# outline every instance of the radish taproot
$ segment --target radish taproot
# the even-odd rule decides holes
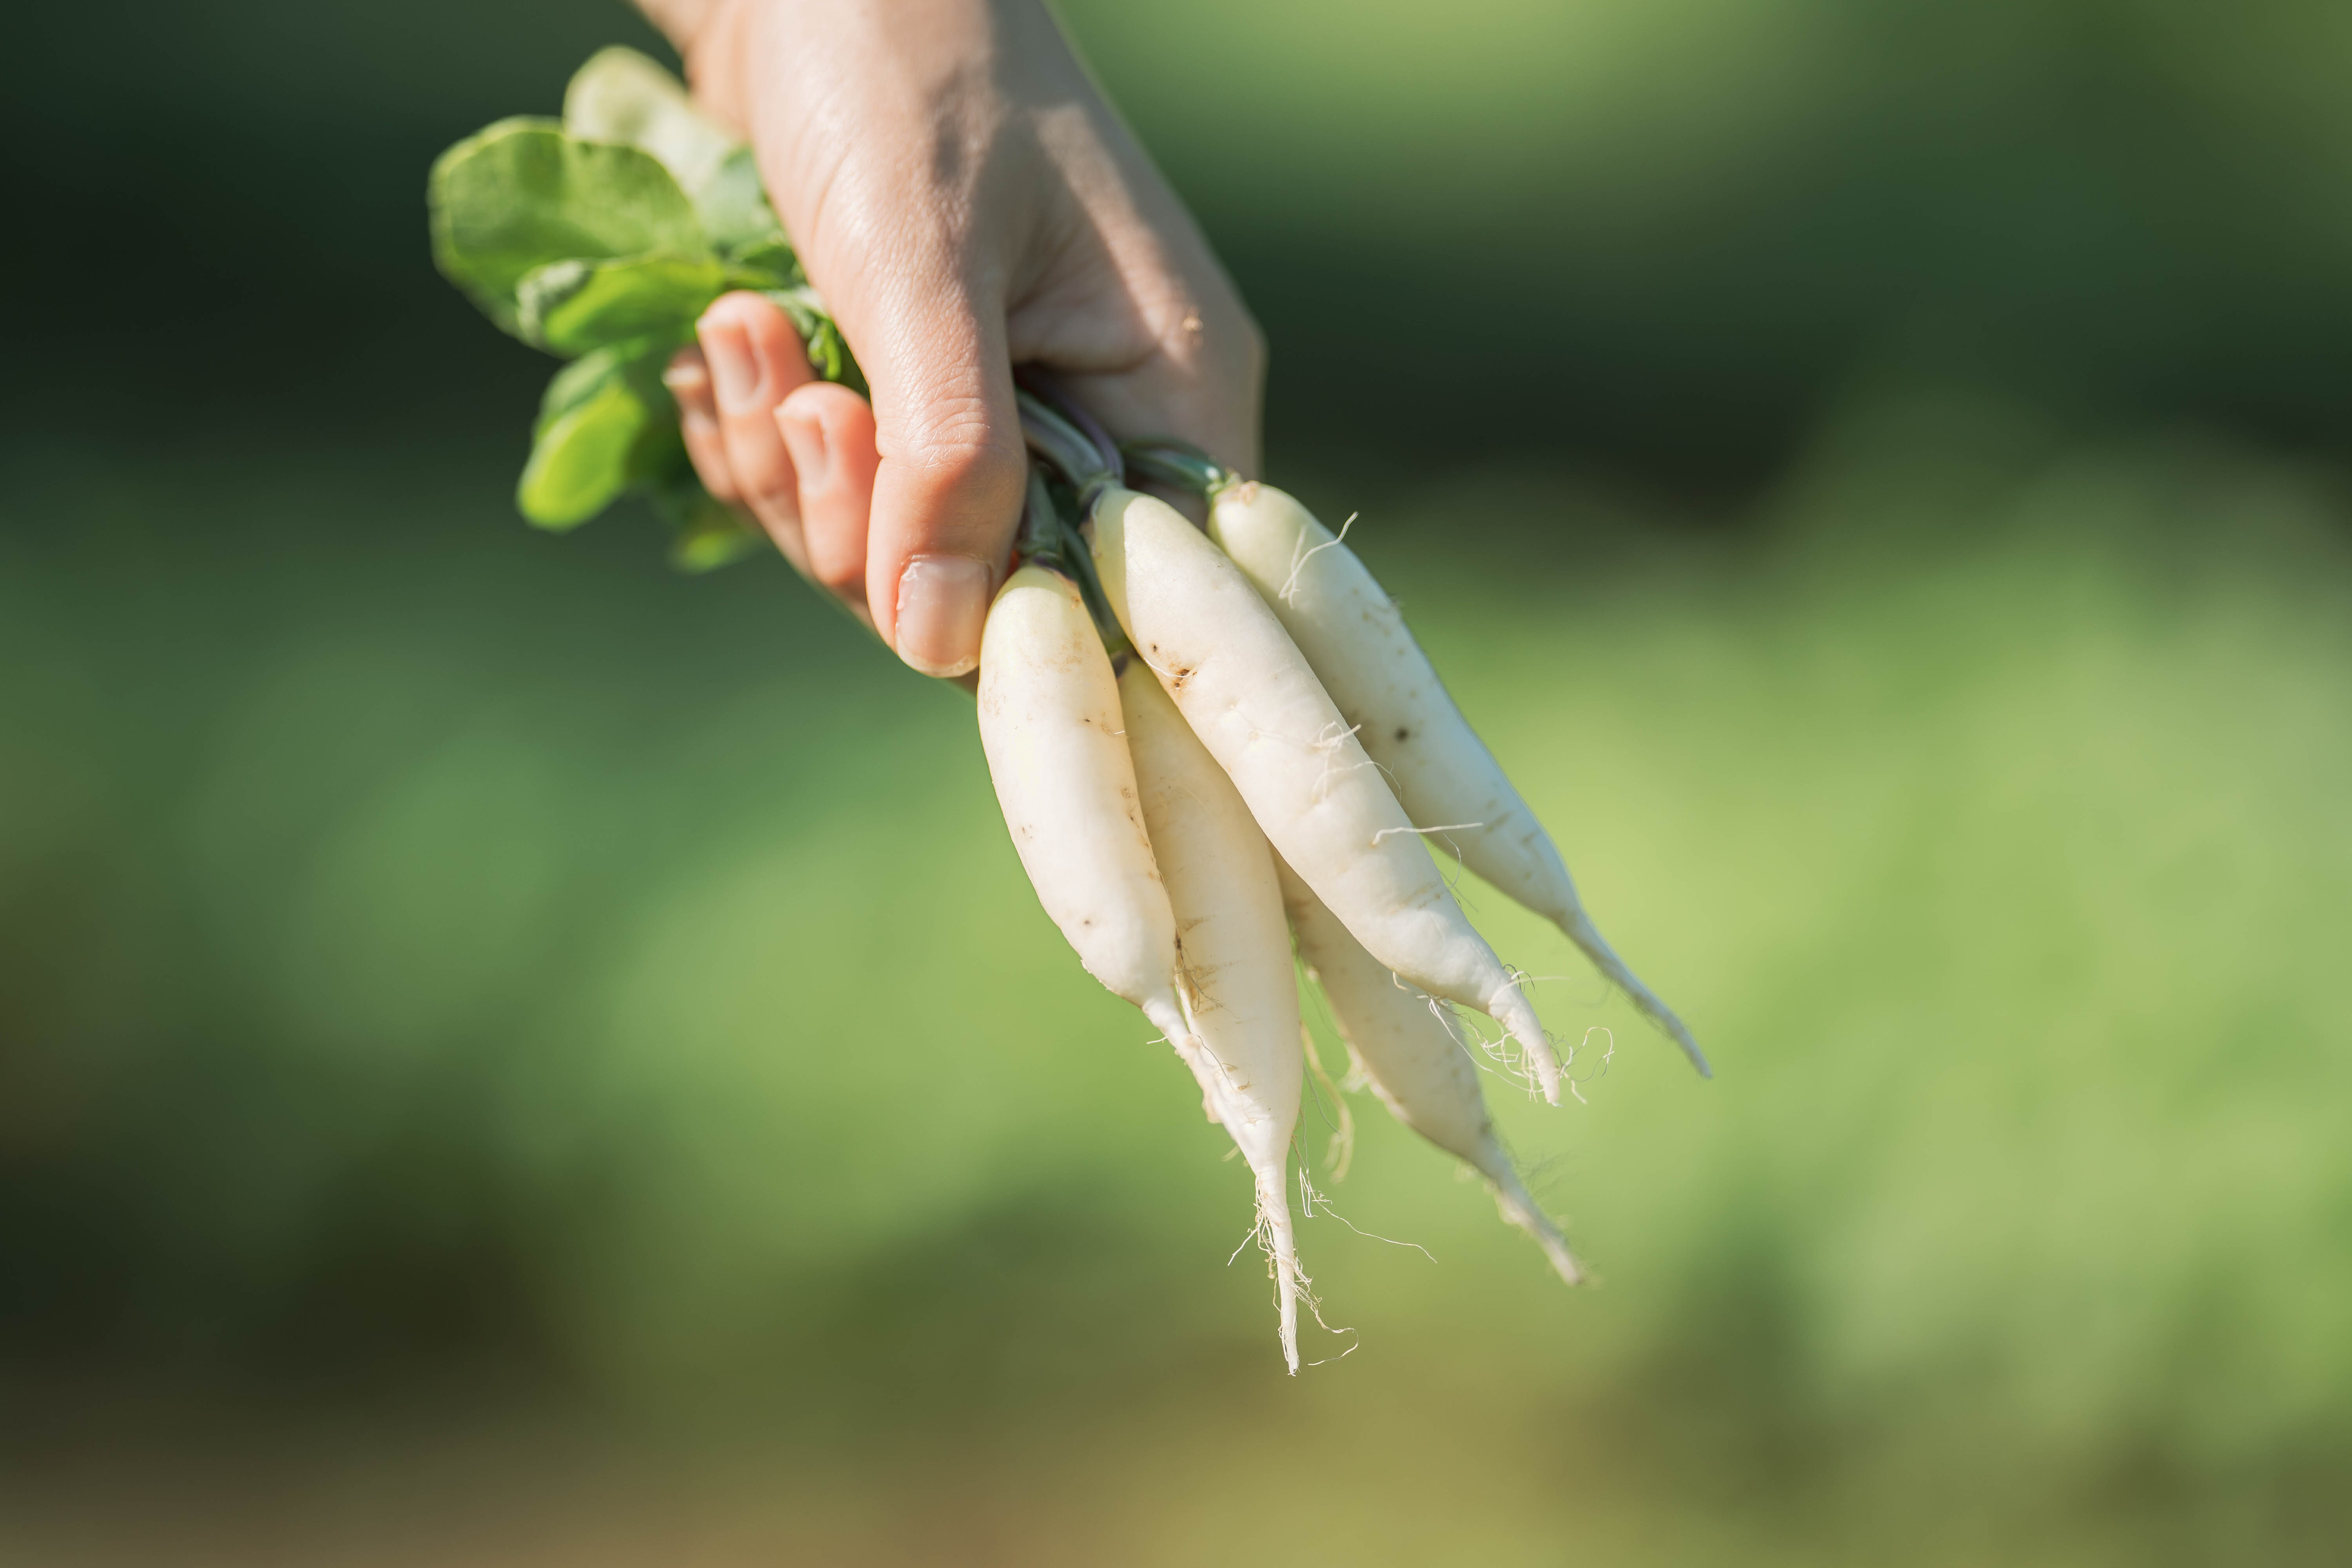
[[[1494,1131],[1478,1079],[1479,1068],[1435,1000],[1402,985],[1390,970],[1372,957],[1289,868],[1277,864],[1283,899],[1303,965],[1323,992],[1334,1023],[1357,1070],[1397,1119],[1432,1143],[1464,1161],[1486,1179],[1503,1217],[1535,1238],[1564,1282],[1580,1284],[1584,1272],[1557,1226],[1530,1197]]]
[[[1125,634],[1238,791],[1273,847],[1381,963],[1428,992],[1489,1015],[1521,1046],[1547,1100],[1559,1102],[1559,1064],[1519,984],[1462,912],[1412,823],[1306,660],[1240,570],[1180,513],[1155,498],[1110,484],[1099,487],[1086,526],[1103,591]]]
[[[1175,921],[1144,825],[1111,662],[1076,588],[1069,580],[1039,565],[1014,571],[993,601],[984,626],[977,700],[980,735],[996,794],[1017,853],[1040,901],[1090,973],[1109,990],[1138,1006],[1190,1064],[1198,1048],[1183,1019],[1175,987]]]
[[[1140,659],[1131,657],[1117,683],[1145,823],[1175,922],[1178,993],[1201,1050],[1204,1092],[1254,1173],[1259,1227],[1276,1279],[1282,1350],[1292,1374],[1299,1369],[1296,1316],[1307,1285],[1298,1265],[1286,1163],[1299,1110],[1303,1074],[1298,1001],[1273,852],[1239,795]]]
[[[1192,467],[1185,476],[1209,494],[1209,534],[1255,586],[1305,657],[1417,826],[1436,832],[1469,870],[1559,928],[1603,974],[1675,1041],[1702,1076],[1712,1076],[1704,1054],[1683,1021],[1628,967],[1591,921],[1557,846],[1457,707],[1391,599],[1351,549],[1292,496],[1274,487]]]

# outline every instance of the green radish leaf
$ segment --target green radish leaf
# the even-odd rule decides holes
[[[711,242],[732,257],[753,249],[783,246],[790,253],[782,227],[769,200],[751,148],[737,145],[707,181],[688,187]]]
[[[550,263],[576,258],[592,261],[657,252],[684,257],[709,255],[709,245],[691,203],[661,162],[635,147],[578,140],[544,119],[519,118],[499,122],[447,150],[434,166],[428,185],[435,257],[442,271],[504,329],[520,334],[520,309],[515,291],[524,276]]]
[[[604,260],[572,258],[551,263],[523,275],[516,288],[519,336],[559,354],[574,355],[631,339],[661,333],[682,342],[691,336],[694,321],[727,288],[727,270],[712,257],[639,256]]]
[[[658,378],[671,344],[656,338],[613,345],[584,356],[552,377],[542,401],[531,453],[517,488],[518,507],[528,520],[545,529],[565,531],[596,515],[628,489],[666,476],[686,461],[673,400]]]
[[[659,378],[669,353],[665,351],[633,363],[627,374],[652,416],[629,453],[626,468],[627,489],[656,495],[680,483],[694,481],[694,471],[680,431],[675,399]]]
[[[839,329],[813,289],[804,286],[795,289],[765,290],[766,296],[786,312],[804,343],[811,366],[822,379],[845,384],[864,395],[869,391]]]
[[[562,126],[572,135],[589,141],[623,143],[641,149],[666,164],[684,190],[691,192],[709,186],[740,144],[736,137],[699,113],[682,83],[660,64],[635,49],[615,46],[597,52],[574,74],[566,89]]]
[[[727,254],[729,286],[762,291],[806,288],[806,279],[797,256],[788,242],[781,239],[751,245]]]
[[[625,382],[614,380],[601,384],[592,395],[552,422],[540,434],[518,486],[517,503],[525,517],[538,526],[555,531],[568,530],[599,513],[626,489],[630,454],[648,424],[648,411]]]
[[[617,344],[577,359],[554,374],[543,393],[540,411],[534,425],[534,438],[544,433],[551,423],[594,395],[642,349],[643,345]]]
[[[732,563],[758,552],[767,542],[765,536],[745,521],[734,510],[711,497],[689,472],[682,480],[654,489],[653,504],[676,531],[669,554],[671,564],[680,571],[698,574]]]
[[[670,563],[679,571],[697,574],[730,565],[759,552],[767,542],[766,538],[743,526],[730,510],[705,496],[707,521],[698,521],[679,533],[674,540],[669,553]]]
[[[698,110],[683,85],[658,63],[634,50],[615,46],[597,53],[575,74],[567,89],[562,126],[573,137],[634,145],[662,162],[694,203],[711,244],[733,259],[741,259],[745,252],[785,244],[782,229],[767,197],[751,149]],[[783,276],[781,283],[798,282],[797,277]]]
[[[695,477],[661,372],[707,306],[727,289],[757,289],[787,310],[818,374],[864,392],[866,384],[842,335],[814,290],[766,195],[751,150],[699,112],[673,74],[636,51],[614,47],[593,57],[569,86],[562,122],[528,117],[503,121],[451,148],[436,163],[428,186],[434,250],[440,269],[505,330],[559,354],[581,356],[549,383],[516,498],[529,520],[550,530],[576,527],[626,492],[645,492],[677,531],[672,559],[685,570],[708,570],[761,548],[762,535],[706,493]]]

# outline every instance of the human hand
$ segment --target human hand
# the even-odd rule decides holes
[[[733,293],[714,303],[669,371],[688,447],[706,489],[754,516],[797,569],[846,600],[917,670],[950,677],[975,668],[986,610],[1007,566],[1025,487],[1026,458],[1013,401],[1013,366],[1042,365],[1118,436],[1174,435],[1246,473],[1256,469],[1264,341],[1196,226],[1086,75],[1040,0],[642,0],[679,47],[698,101],[751,142],[772,201],[868,380],[873,401],[814,378],[789,319],[759,294]]]

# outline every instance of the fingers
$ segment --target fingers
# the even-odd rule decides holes
[[[753,292],[723,295],[705,313],[696,327],[709,394],[709,423],[698,433],[681,395],[681,426],[696,465],[713,494],[741,505],[756,518],[796,567],[807,571],[794,468],[775,418],[784,397],[814,379],[803,347],[789,319],[772,302]],[[723,494],[705,465],[715,424],[718,447],[723,451]],[[710,466],[719,466],[717,454],[709,454]]]
[[[678,405],[682,437],[694,468],[706,490],[721,502],[737,503],[740,499],[727,457],[705,358],[698,345],[679,349],[664,373],[664,380]]]
[[[752,512],[797,570],[838,595],[870,626],[866,588],[867,534],[877,463],[875,417],[866,400],[845,387],[814,380],[788,317],[756,294],[736,294],[716,302],[698,325],[699,345],[679,351],[664,375],[678,405],[681,432],[699,479],[713,497]]]
[[[776,421],[797,477],[802,532],[807,552],[806,574],[845,599],[871,626],[866,602],[868,530],[878,459],[874,416],[870,405],[848,387],[817,381],[792,392],[778,410]]]
[[[698,476],[713,496],[750,510],[796,568],[858,608],[910,666],[931,676],[958,677],[976,668],[984,617],[1009,557],[1027,475],[1002,329],[953,288],[897,310],[878,336],[886,350],[867,362],[883,404],[879,412],[846,388],[816,381],[788,317],[758,294],[732,293],[714,303],[698,324],[698,349],[681,352],[665,376],[678,402],[683,437]]]

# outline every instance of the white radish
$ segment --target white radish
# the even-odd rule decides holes
[[[1441,835],[1466,868],[1524,906],[1557,924],[1602,973],[1675,1039],[1702,1075],[1711,1076],[1706,1058],[1684,1023],[1625,964],[1590,920],[1559,850],[1451,698],[1395,605],[1353,552],[1288,494],[1259,482],[1224,487],[1213,500],[1208,531],[1274,612],[1370,756],[1386,772],[1401,805],[1414,824]]]
[[[995,790],[1018,855],[1040,901],[1090,973],[1112,992],[1139,1007],[1200,1077],[1198,1048],[1184,1022],[1175,989],[1175,921],[1144,825],[1113,669],[1077,588],[1067,579],[1039,566],[1024,566],[1001,589],[985,621],[978,694],[978,725]]]
[[[1134,646],[1238,792],[1275,848],[1381,962],[1424,990],[1492,1016],[1522,1046],[1548,1100],[1559,1102],[1559,1067],[1536,1015],[1513,977],[1464,915],[1407,816],[1296,646],[1239,568],[1182,516],[1155,498],[1112,487],[1090,512],[1089,543],[1107,599]]]
[[[1118,685],[1145,823],[1176,924],[1179,994],[1203,1052],[1204,1090],[1255,1177],[1257,1220],[1275,1267],[1284,1359],[1294,1376],[1299,1368],[1296,1317],[1306,1285],[1298,1265],[1286,1179],[1287,1153],[1299,1110],[1303,1072],[1297,994],[1272,851],[1233,784],[1198,740],[1140,659],[1131,659]]]
[[[1566,1283],[1580,1284],[1584,1273],[1559,1231],[1530,1197],[1496,1135],[1478,1079],[1478,1068],[1435,1001],[1402,985],[1390,970],[1370,955],[1294,872],[1278,866],[1284,899],[1302,963],[1322,989],[1337,1026],[1356,1067],[1399,1121],[1433,1143],[1466,1163],[1486,1179],[1503,1218],[1531,1235]]]

